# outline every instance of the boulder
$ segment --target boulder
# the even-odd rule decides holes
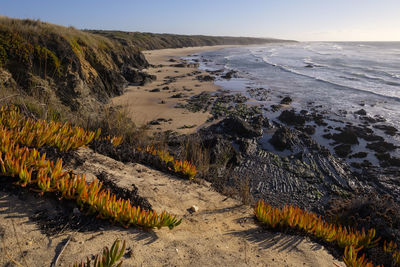
[[[293,110],[284,110],[282,112],[278,118],[281,121],[286,123],[290,125],[304,125],[305,123],[305,118],[303,115],[299,115]]]
[[[215,133],[223,134],[231,136],[250,138],[258,137],[262,135],[262,128],[258,125],[252,125],[242,119],[238,117],[229,117],[214,125],[210,126]]]
[[[280,104],[284,105],[288,105],[292,103],[293,100],[288,96],[284,97],[281,101]]]
[[[355,114],[365,116],[367,115],[367,112],[363,109],[361,109],[353,113]]]
[[[147,73],[141,71],[137,69],[130,67],[125,67],[123,68],[122,69],[122,74],[125,79],[130,83],[144,85],[153,81],[156,80],[156,76],[155,75],[151,75]]]
[[[226,79],[230,79],[234,77],[236,76],[234,75],[238,72],[236,71],[230,70],[232,71],[227,72],[225,75],[221,76],[222,78]]]
[[[352,128],[344,128],[341,133],[337,133],[332,135],[332,139],[339,143],[350,144],[359,144],[358,138],[356,134]]]
[[[380,142],[369,143],[365,146],[369,149],[373,150],[378,153],[386,153],[386,152],[395,150],[398,147],[394,145],[394,144],[383,141],[378,141]]]
[[[339,145],[334,147],[335,153],[340,157],[344,158],[349,155],[352,151],[351,149],[351,145],[347,144],[341,144]]]
[[[293,139],[293,134],[288,127],[281,127],[274,133],[272,137],[269,141],[275,148],[276,149],[282,151],[286,149],[291,149],[292,147],[293,142],[290,140]]]
[[[367,157],[368,153],[364,152],[360,152],[353,154],[348,157],[350,158],[363,158]]]
[[[385,134],[391,135],[392,136],[396,135],[398,131],[395,127],[387,125],[381,124],[379,125],[374,125],[373,127],[377,129],[379,129],[385,132]]]
[[[204,82],[205,81],[214,81],[215,79],[215,77],[208,75],[199,75],[195,77],[200,81]]]

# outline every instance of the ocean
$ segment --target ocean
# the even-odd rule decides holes
[[[290,96],[293,100],[292,107],[297,111],[304,109],[309,110],[311,106],[322,114],[326,114],[332,122],[339,121],[356,125],[360,123],[354,112],[363,109],[367,112],[367,116],[385,120],[384,124],[399,128],[400,124],[400,42],[301,42],[297,43],[268,44],[261,46],[239,47],[206,52],[196,55],[202,58],[200,68],[204,70],[217,70],[221,69],[238,71],[238,78],[229,80],[218,78],[215,83],[234,93],[238,92],[251,97],[248,93],[248,88],[264,88],[268,97],[260,99],[252,99],[249,103],[260,104],[265,107],[278,103],[283,96]],[[385,136],[385,141],[393,143],[400,146],[400,135],[390,136]],[[281,113],[270,111],[266,107],[265,116],[273,120]],[[321,138],[322,132],[318,133],[318,127],[315,138],[323,145],[329,146],[329,141]],[[398,149],[392,152],[396,157],[400,154]],[[374,129],[378,135],[385,135],[378,129]],[[376,163],[376,159],[370,159]]]

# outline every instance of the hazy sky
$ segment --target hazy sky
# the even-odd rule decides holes
[[[99,0],[0,0],[0,14],[12,17],[37,19],[63,25],[89,29],[109,29],[131,31],[140,31],[165,33],[220,35],[270,37],[308,41],[320,40],[325,41],[400,41],[400,0],[247,0]]]

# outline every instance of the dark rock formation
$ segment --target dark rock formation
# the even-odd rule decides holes
[[[368,145],[366,147],[377,152],[378,153],[386,153],[386,152],[395,150],[398,147],[394,145],[394,144],[383,141],[380,141],[378,142],[366,144]]]
[[[339,145],[334,147],[335,153],[340,157],[344,158],[348,156],[352,151],[351,149],[351,145],[347,144],[341,144]]]
[[[232,71],[228,71],[225,75],[221,76],[222,78],[226,79],[230,79],[236,76],[237,71],[231,70]]]
[[[355,114],[364,116],[368,114],[367,113],[364,109],[361,109],[353,113]]]
[[[277,118],[281,121],[290,125],[304,125],[306,120],[304,116],[303,115],[295,114],[297,113],[293,110],[285,110],[280,114],[281,115]]]
[[[281,100],[280,104],[284,105],[288,105],[292,103],[293,99],[288,96],[286,97],[285,97]]]
[[[208,75],[199,75],[195,77],[198,79],[198,80],[203,82],[204,81],[214,81],[215,79],[215,77]]]
[[[292,147],[292,140],[293,138],[292,131],[288,130],[290,129],[286,127],[282,127],[275,131],[275,132],[269,142],[278,150],[282,151],[286,149],[289,149],[289,151]]]
[[[350,144],[357,144],[359,143],[358,138],[353,129],[351,128],[344,128],[341,133],[335,134],[332,135],[332,139],[339,143]]]
[[[127,66],[122,69],[122,74],[125,79],[130,83],[140,85],[144,85],[156,80],[156,76],[155,75],[151,75],[134,68]]]
[[[374,125],[373,127],[377,129],[379,129],[385,132],[385,134],[387,134],[393,136],[397,134],[398,132],[398,131],[395,127],[387,125],[381,124],[379,125]]]
[[[210,125],[210,130],[218,134],[223,134],[229,136],[234,136],[238,137],[251,138],[258,137],[262,135],[262,128],[258,125],[252,125],[242,119],[238,117],[231,117],[224,119],[220,122],[211,126]]]

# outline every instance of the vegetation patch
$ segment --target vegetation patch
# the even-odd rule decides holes
[[[120,261],[117,265],[117,262],[121,259],[124,254],[126,247],[126,242],[124,241],[121,248],[120,247],[120,240],[116,239],[110,249],[107,247],[104,248],[102,254],[97,254],[92,261],[88,256],[86,260],[87,261],[83,261],[80,263],[76,263],[72,266],[75,267],[92,267],[90,266],[97,267],[118,267],[122,266],[123,261]]]
[[[96,214],[100,218],[120,223],[124,227],[135,226],[150,228],[167,226],[171,229],[182,222],[175,217],[163,211],[160,215],[153,211],[148,211],[132,205],[130,200],[119,198],[108,190],[102,188],[102,183],[95,179],[88,185],[85,180],[85,175],[75,175],[69,170],[64,170],[62,160],[53,161],[46,159],[46,153],[42,154],[36,149],[47,143],[65,150],[81,147],[88,144],[95,136],[95,132],[87,133],[81,128],[76,127],[71,130],[70,126],[53,129],[54,125],[43,121],[33,122],[32,120],[23,118],[16,108],[1,107],[0,112],[0,175],[11,177],[13,182],[22,187],[26,187],[42,195],[53,192],[61,199],[75,200],[78,205],[89,214]],[[22,130],[30,128],[31,132]],[[101,133],[97,132],[96,138]],[[19,124],[24,126],[18,128]]]
[[[261,200],[259,200],[255,208],[255,215],[262,225],[269,229],[293,229],[305,233],[318,239],[324,242],[336,244],[339,248],[344,249],[344,255],[343,259],[347,266],[373,266],[373,264],[364,259],[365,255],[357,259],[357,254],[361,249],[369,253],[369,249],[373,248],[379,245],[380,237],[375,238],[376,229],[370,228],[367,232],[363,229],[360,231],[353,228],[339,225],[327,222],[319,216],[312,212],[304,211],[297,207],[291,206],[285,206],[282,208],[275,208]],[[384,242],[384,246],[379,249],[384,254],[388,254],[393,258],[393,262],[396,266],[400,264],[399,257],[399,251],[393,242],[388,243]]]

